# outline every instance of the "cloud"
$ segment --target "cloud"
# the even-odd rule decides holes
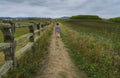
[[[0,0],[0,16],[10,16],[15,17],[24,16],[28,17],[28,16],[32,17],[36,16],[37,17],[53,17],[70,16],[75,14],[79,15],[77,14],[87,14],[98,15],[102,17],[111,17],[120,16],[120,9],[119,11],[120,7],[120,0],[51,0],[53,1],[47,0]]]

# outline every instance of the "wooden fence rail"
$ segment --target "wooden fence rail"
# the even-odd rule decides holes
[[[47,23],[39,24],[41,23],[36,24],[34,23],[24,24],[26,25],[21,24],[21,26],[22,27],[27,25],[29,29],[29,31],[30,33],[23,35],[22,36],[17,38],[18,39],[14,39],[15,29],[16,27],[20,27],[20,26],[14,26],[16,25],[12,23],[12,24],[8,22],[6,23],[7,22],[0,24],[0,30],[2,31],[4,38],[4,43],[0,43],[0,52],[4,52],[5,58],[5,62],[0,68],[0,78],[8,72],[10,68],[14,68],[16,65],[16,61],[17,61],[27,52],[34,46],[34,42],[35,42],[39,39],[40,35],[40,32],[44,30],[46,26],[47,26],[51,23]],[[16,45],[21,42],[22,39],[26,39],[27,37],[29,40],[29,42],[23,47],[17,51],[16,50]],[[35,32],[35,27],[37,27],[37,29]],[[36,34],[37,36],[34,35]]]
[[[10,47],[10,43],[0,43],[0,52],[5,49]]]

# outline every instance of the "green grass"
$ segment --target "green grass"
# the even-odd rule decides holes
[[[28,33],[29,33],[29,28],[27,27],[24,27],[20,28],[16,28],[15,37],[16,38]],[[3,34],[0,30],[0,42],[3,42]]]
[[[88,78],[118,78],[120,77],[119,72],[120,74],[120,62],[118,61],[120,58],[119,52],[120,50],[120,46],[119,42],[120,36],[119,31],[120,27],[118,24],[104,21],[95,21],[75,20],[64,20],[60,22],[65,26],[62,26],[62,37],[64,42],[66,46],[70,51],[70,54],[73,61],[78,68],[79,69],[86,72],[88,76]]]
[[[117,23],[115,23],[107,21],[107,22],[103,20],[99,21],[93,20],[94,21],[82,20],[65,20],[67,21],[63,21],[65,25],[69,26],[70,27],[79,32],[82,32],[86,34],[90,34],[95,35],[93,36],[100,38],[98,37],[106,38],[107,38],[107,39],[112,41],[115,49],[118,54],[120,50],[120,25]]]
[[[49,19],[27,19],[23,20],[14,20],[15,23],[26,23],[35,22],[36,23],[49,21]]]
[[[23,27],[19,28],[16,28],[15,37],[16,38],[28,33],[29,33],[29,28],[27,27]]]
[[[3,35],[1,30],[0,33],[0,42],[3,42]]]

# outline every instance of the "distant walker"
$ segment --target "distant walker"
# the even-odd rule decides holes
[[[60,27],[58,22],[55,27],[56,37],[59,38],[60,38]]]

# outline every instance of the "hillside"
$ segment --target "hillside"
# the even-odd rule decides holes
[[[120,17],[114,17],[116,18],[111,18],[109,19],[110,21],[120,23]]]
[[[99,16],[95,15],[74,15],[76,16],[72,16],[71,19],[101,19]]]

